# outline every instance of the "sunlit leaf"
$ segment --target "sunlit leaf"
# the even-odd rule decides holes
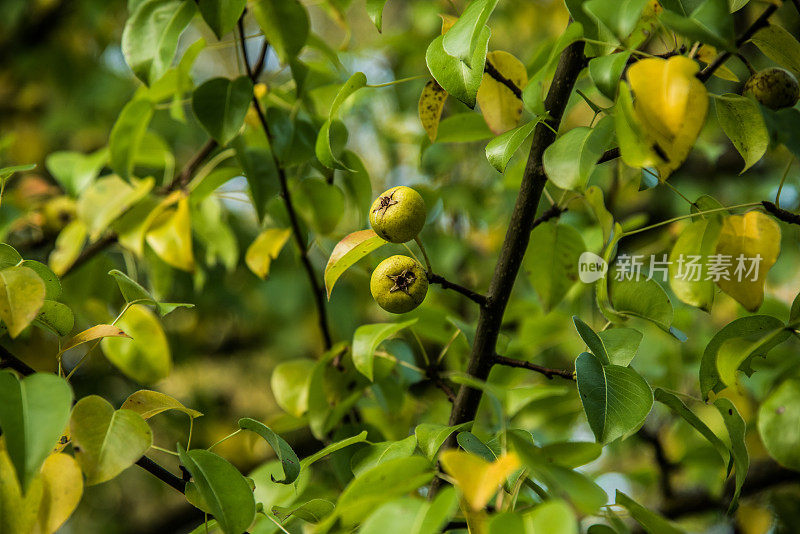
[[[269,228],[260,233],[248,248],[245,257],[245,262],[252,272],[261,278],[266,279],[269,273],[272,260],[276,259],[288,239],[291,235],[291,229]]]
[[[716,434],[693,412],[675,395],[667,391],[657,387],[654,392],[654,398],[668,407],[676,414],[683,418],[686,422],[698,431],[715,449],[719,454],[724,465],[727,465],[730,457],[729,449]]]
[[[139,390],[130,395],[121,406],[121,409],[126,409],[131,410],[139,414],[146,420],[158,414],[168,410],[176,410],[185,413],[191,418],[196,418],[204,415],[198,411],[185,406],[175,398],[160,392],[148,390]]]
[[[484,118],[492,131],[496,134],[500,134],[516,127],[522,114],[523,105],[522,100],[518,97],[504,84],[487,74],[483,78],[478,91],[476,99]],[[486,62],[490,64],[504,77],[522,91],[527,83],[527,72],[524,65],[512,54],[502,51],[487,52]]]
[[[12,462],[1,440],[0,442],[0,532],[15,533],[30,532],[37,522],[37,515],[43,496],[43,484],[40,478],[35,478],[24,493],[17,479]]]
[[[270,381],[270,388],[277,404],[285,411],[297,417],[301,417],[308,408],[308,386],[314,366],[316,361],[308,359],[294,359],[282,362],[276,366],[272,373]]]
[[[357,328],[353,337],[352,357],[353,363],[356,369],[370,380],[373,380],[373,370],[374,354],[380,343],[404,329],[416,323],[418,319],[411,319],[411,320],[399,323],[382,323],[363,325]]]
[[[693,221],[684,229],[672,249],[669,256],[669,276],[670,286],[675,294],[681,301],[709,312],[713,303],[716,289],[713,280],[707,279],[708,269],[708,258],[714,253],[720,233],[721,224],[718,218],[707,218]],[[692,261],[696,268],[688,266]]]
[[[187,271],[194,271],[194,257],[192,248],[191,221],[188,197],[184,197],[178,202],[177,209],[165,212],[153,223],[153,227],[146,234],[146,242],[164,262],[175,268]]]
[[[478,37],[470,63],[472,67],[446,52],[443,46],[444,36],[439,36],[432,41],[426,52],[426,62],[432,76],[446,92],[461,101],[469,107],[474,108],[478,91],[483,77],[485,60],[488,48],[488,43],[491,32],[488,27],[482,27],[479,32]]]
[[[586,186],[590,175],[596,166],[597,161],[607,147],[612,135],[613,122],[610,117],[600,120],[594,128],[582,127],[573,128],[559,138],[545,150],[543,157],[544,168],[550,181],[560,188],[582,191]]]
[[[359,260],[384,245],[386,241],[380,238],[372,229],[353,232],[341,240],[337,244],[331,254],[325,269],[324,277],[327,294],[329,300],[333,288],[336,282],[345,271]]]
[[[439,450],[452,433],[471,428],[472,421],[451,426],[433,423],[423,423],[418,425],[415,429],[415,435],[417,444],[420,449],[429,460],[434,460]]]
[[[17,337],[38,315],[44,303],[45,297],[45,284],[39,276],[30,268],[21,266],[15,266],[0,270],[0,317],[7,328],[12,338]]]
[[[109,225],[131,207],[147,195],[154,185],[154,180],[150,178],[134,181],[132,186],[117,176],[109,176],[99,179],[88,187],[78,199],[77,210],[78,217],[85,223],[90,233],[90,241],[96,241]]]
[[[443,40],[443,48],[446,53],[464,62],[469,67],[478,67],[483,68],[483,60],[479,63],[474,62],[476,49],[481,47],[482,31],[486,22],[497,4],[497,0],[472,0],[457,20],[446,33]]]
[[[60,353],[63,353],[81,344],[107,337],[130,337],[122,330],[118,326],[106,324],[101,324],[90,328],[77,334],[61,346]]]
[[[83,475],[79,466],[71,455],[60,453],[49,455],[42,466],[41,475],[43,490],[42,502],[39,507],[37,522],[35,532],[46,533],[54,533],[70,517],[77,507],[83,494]]]
[[[287,63],[297,55],[306,43],[309,36],[309,19],[305,7],[297,0],[259,0],[253,4],[254,17],[263,31],[266,38],[274,48],[282,63]]]
[[[800,448],[796,447],[800,439],[800,379],[788,379],[775,389],[764,401],[759,409],[758,416],[758,429],[761,440],[772,458],[784,466],[795,471],[800,470]]]
[[[501,134],[488,143],[485,150],[487,159],[492,166],[499,172],[504,173],[507,165],[514,154],[529,136],[539,122],[538,119],[529,122],[519,127]]]
[[[55,246],[48,259],[48,264],[55,274],[61,276],[72,266],[79,256],[87,237],[87,226],[81,221],[76,219],[67,224],[61,231],[55,241]]]
[[[105,147],[87,155],[78,152],[64,151],[53,152],[48,155],[45,161],[45,165],[54,178],[72,195],[79,195],[91,182],[96,179],[104,165],[109,161],[109,149]]]
[[[528,253],[523,261],[530,280],[539,297],[543,309],[548,312],[556,307],[563,299],[569,290],[578,279],[578,270],[579,258],[586,248],[580,233],[571,225],[559,224],[551,221],[538,225],[531,233],[531,237]]]
[[[437,136],[438,128],[444,106],[448,95],[446,91],[434,80],[429,80],[423,88],[418,104],[418,114],[421,122],[431,142],[435,141]]]
[[[279,520],[284,521],[293,516],[311,523],[317,523],[329,515],[333,511],[335,507],[334,503],[324,499],[313,499],[300,505],[289,507],[273,506],[271,511]]]
[[[358,476],[364,472],[382,463],[398,458],[410,457],[415,451],[417,444],[416,436],[412,435],[398,441],[388,441],[371,444],[356,451],[351,458],[350,465],[352,471],[355,476]]]
[[[800,43],[794,35],[779,25],[775,24],[769,24],[757,31],[749,41],[754,44],[768,57],[780,65],[794,72],[795,74],[800,73]]]
[[[520,464],[519,458],[513,453],[503,455],[493,462],[489,462],[466,452],[455,450],[446,450],[439,456],[442,467],[454,480],[457,486],[461,491],[466,501],[473,510],[480,510],[484,508],[488,501],[510,474],[517,470]]]
[[[44,327],[59,336],[66,336],[71,332],[74,326],[74,315],[72,311],[69,307],[62,303],[50,300],[45,300],[39,312],[34,320],[34,324]]]
[[[74,407],[70,419],[70,433],[76,452],[75,456],[85,476],[87,485],[99,484],[115,477],[139,459],[152,445],[152,436],[149,426],[139,414],[129,410],[114,410],[113,406],[104,399],[96,395],[91,395],[81,399]]]
[[[620,52],[609,55],[597,57],[589,60],[588,71],[592,81],[604,96],[610,99],[615,99],[618,90],[620,78],[631,54],[630,52]]]
[[[127,179],[132,176],[137,155],[155,110],[153,102],[147,99],[141,98],[129,101],[120,113],[111,131],[109,139],[110,167],[121,177]],[[151,2],[159,0],[148,0]]]
[[[108,360],[126,375],[140,383],[145,384],[152,383],[166,377],[170,372],[172,365],[171,351],[165,334],[158,319],[149,309],[142,305],[137,304],[130,307],[116,324],[128,334],[131,339],[116,337],[106,337],[101,342],[101,347]]]

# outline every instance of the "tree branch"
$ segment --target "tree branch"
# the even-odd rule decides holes
[[[479,305],[484,306],[486,302],[486,297],[470,289],[455,283],[449,281],[442,276],[434,273],[427,273],[429,283],[441,285],[445,289],[450,289],[460,293]]]
[[[559,207],[556,203],[542,213],[539,217],[535,219],[531,225],[531,230],[537,227],[537,226],[561,215],[567,209]]]
[[[252,102],[271,149],[270,150],[278,175],[281,191],[281,195],[289,217],[293,236],[298,249],[300,258],[310,284],[317,310],[319,326],[322,334],[326,350],[331,348],[332,342],[327,316],[323,289],[317,278],[310,260],[297,214],[293,204],[286,174],[272,147],[275,146],[274,139],[268,125],[265,114],[257,97],[253,93]],[[241,48],[247,73],[251,80],[256,83],[258,74],[250,67],[245,41],[241,38]],[[243,15],[239,18],[238,25],[240,35],[244,35]]]
[[[525,369],[537,372],[551,379],[556,376],[572,381],[575,381],[574,372],[567,369],[553,369],[545,367],[526,361],[515,359],[496,354],[494,356],[494,363],[497,364],[512,367]]]
[[[515,205],[504,241],[489,288],[486,305],[481,308],[475,337],[467,369],[468,375],[485,381],[495,361],[496,344],[505,310],[529,241],[538,206],[547,178],[543,168],[542,158],[545,150],[555,139],[558,128],[572,90],[585,61],[583,41],[577,41],[563,50],[544,104],[550,118],[536,126],[528,159]],[[474,419],[481,397],[481,391],[462,384],[451,412],[449,425],[456,425]],[[455,439],[451,436],[444,446],[451,448],[455,445]],[[435,493],[441,483],[435,480],[430,493]]]
[[[761,202],[766,211],[771,214],[776,218],[784,222],[791,224],[800,225],[800,215],[788,211],[778,207],[772,202],[766,200]]]
[[[490,76],[500,83],[507,87],[518,99],[522,100],[522,90],[511,80],[502,75],[491,63],[487,58],[485,63],[485,67],[484,71]]]
[[[737,50],[760,29],[769,25],[769,17],[777,10],[779,6],[775,4],[770,4],[765,10],[743,33],[734,43]],[[697,78],[704,82],[708,80],[718,68],[722,66],[732,55],[730,52],[724,52],[718,56],[704,69],[697,74]]]

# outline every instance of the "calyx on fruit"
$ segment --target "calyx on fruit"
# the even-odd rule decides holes
[[[771,109],[776,110],[794,106],[797,102],[800,95],[800,86],[794,75],[788,71],[780,68],[769,68],[752,75],[745,84],[743,94],[753,96],[758,102]]]
[[[376,234],[387,241],[395,243],[403,243],[414,239],[418,235],[425,223],[427,214],[424,201],[419,193],[410,187],[398,186],[390,189],[381,194],[374,202],[371,207],[369,216],[371,225]]]
[[[426,273],[417,261],[407,256],[401,255],[394,255],[382,261],[371,274],[370,289],[373,297],[380,307],[389,312],[399,314],[411,311],[422,303],[427,293],[428,283]]]

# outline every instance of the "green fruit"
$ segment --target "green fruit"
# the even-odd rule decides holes
[[[418,235],[425,223],[427,214],[424,200],[414,189],[403,186],[399,186],[390,189],[381,194],[375,201],[370,210],[370,224],[377,235],[390,242],[397,243],[402,243],[412,240]]]
[[[794,75],[782,68],[769,68],[752,75],[745,84],[743,94],[753,96],[758,102],[771,109],[776,110],[794,106],[797,102],[800,95],[800,86]]]
[[[418,262],[408,256],[396,255],[388,258],[381,262],[373,272],[371,277],[370,288],[373,297],[380,307],[389,312],[399,314],[411,311],[422,303],[426,295],[428,287],[427,275]]]

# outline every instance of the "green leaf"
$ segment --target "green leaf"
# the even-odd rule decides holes
[[[696,220],[690,223],[682,232],[672,249],[669,256],[669,274],[670,286],[677,297],[682,301],[710,313],[716,290],[714,280],[706,280],[708,258],[715,253],[717,243],[721,227],[720,219],[715,217]],[[698,267],[689,267],[690,262]]]
[[[575,361],[579,394],[591,428],[598,442],[606,443],[629,436],[641,426],[649,413],[653,402],[653,394],[647,382],[631,368],[612,364],[603,365],[600,359],[589,353],[582,353]]]
[[[31,268],[20,266],[15,266],[0,270],[0,317],[7,328],[12,338],[17,337],[38,315],[44,303],[46,291],[45,283]]]
[[[528,251],[523,261],[528,272],[528,276],[546,313],[552,310],[563,300],[569,290],[578,279],[578,270],[579,258],[586,248],[580,233],[572,226],[549,221],[536,227],[531,234]]]
[[[185,303],[163,303],[159,302],[153,297],[151,293],[135,281],[120,271],[115,269],[107,273],[114,278],[126,303],[146,304],[155,306],[161,317],[163,317],[178,307],[185,307],[190,308],[195,306],[193,304]]]
[[[485,54],[482,58],[479,54],[476,58],[476,50],[481,46],[482,32],[489,17],[497,4],[498,0],[473,0],[466,8],[455,23],[443,37],[442,45],[445,52],[449,55],[459,59],[465,63],[467,67],[479,67],[483,70]],[[474,61],[480,58],[480,62]]]
[[[589,442],[556,442],[545,445],[541,448],[541,454],[545,457],[548,462],[557,464],[572,469],[585,465],[597,459],[602,453],[603,445],[599,443]]]
[[[341,440],[330,445],[315,453],[308,457],[301,460],[300,465],[301,470],[307,469],[317,461],[337,451],[355,444],[366,442],[367,431],[362,431],[362,432],[352,437]]]
[[[73,407],[70,419],[70,435],[76,450],[75,457],[86,477],[86,485],[92,485],[102,483],[115,477],[124,470],[134,464],[152,445],[152,435],[149,426],[138,413],[125,409],[115,410],[111,404],[97,395],[91,395],[83,398]]]
[[[199,0],[198,4],[199,10],[203,18],[212,30],[219,40],[234,29],[246,5],[246,0]]]
[[[430,502],[409,497],[403,497],[386,503],[377,508],[362,524],[359,529],[359,534],[437,534],[442,532],[447,522],[456,511],[458,502],[455,489],[451,487],[446,487]]]
[[[429,482],[434,476],[430,468],[430,463],[424,458],[417,456],[406,458],[398,458],[381,464],[365,472],[350,482],[339,497],[336,513],[344,526],[352,526],[360,522],[382,503],[415,490]]]
[[[266,214],[266,209],[268,202],[279,190],[279,184],[277,171],[274,162],[268,149],[260,149],[246,146],[243,138],[239,137],[233,143],[237,158],[247,179],[251,198],[259,221],[263,221]]]
[[[317,177],[311,177],[303,180],[295,185],[294,190],[298,194],[293,196],[295,200],[295,207],[312,229],[324,235],[332,233],[343,216],[345,209],[345,197],[341,188],[334,184],[329,184],[325,179]]]
[[[607,496],[605,491],[585,475],[581,473],[554,463],[550,463],[539,448],[513,432],[508,432],[507,436],[509,443],[524,465],[530,472],[532,477],[545,483],[551,495],[569,499],[581,513],[588,515],[594,514],[600,507],[606,504]]]
[[[629,166],[637,168],[652,167],[661,162],[660,158],[656,155],[648,141],[647,135],[643,126],[639,120],[635,111],[630,87],[623,81],[619,82],[619,92],[614,109],[614,116],[616,136],[622,160]]]
[[[673,317],[673,309],[665,290],[653,279],[647,280],[643,278],[639,280],[622,280],[618,281],[615,279],[610,282],[610,292],[612,305],[616,311],[624,316],[630,316],[639,317],[650,321],[666,331],[670,331],[670,327]]]
[[[0,181],[5,181],[9,178],[14,174],[18,172],[23,172],[33,170],[36,166],[36,164],[23,164],[25,165],[20,165],[8,167],[0,168]]]
[[[324,278],[328,299],[336,282],[345,271],[361,259],[387,243],[372,230],[368,229],[351,233],[337,243],[330,256],[324,272]]]
[[[417,441],[415,436],[411,435],[402,440],[396,441],[389,441],[374,443],[368,446],[358,449],[351,458],[350,462],[351,470],[356,477],[368,470],[376,466],[388,461],[399,458],[403,458],[412,456],[417,446]]]
[[[800,470],[800,448],[796,447],[800,439],[800,379],[792,378],[779,385],[764,401],[759,409],[758,416],[758,430],[762,441],[770,456],[783,466],[796,471]]]
[[[176,399],[168,395],[156,391],[146,390],[139,390],[130,395],[121,406],[121,409],[127,409],[136,412],[146,420],[156,415],[168,410],[176,410],[185,413],[192,419],[203,416],[202,412],[188,408]]]
[[[681,417],[701,434],[705,438],[709,441],[719,454],[724,464],[727,465],[730,458],[730,454],[728,448],[716,434],[693,412],[675,395],[660,388],[655,388],[654,395],[655,400],[664,404]]]
[[[348,132],[341,121],[335,121],[327,120],[320,129],[317,136],[315,144],[315,154],[319,162],[330,169],[336,169],[348,171],[351,170],[338,158],[346,142]]]
[[[578,521],[572,508],[564,500],[550,500],[535,506],[532,511],[526,514],[526,522],[528,526],[532,527],[534,533],[545,532],[553,534],[575,534],[579,532],[578,525]]]
[[[21,264],[22,267],[26,267],[34,271],[41,279],[45,285],[45,298],[52,300],[58,299],[61,296],[62,290],[61,282],[55,273],[43,263],[33,260],[24,260]]]
[[[175,54],[180,35],[196,13],[196,6],[194,2],[187,2],[180,0],[146,0],[139,3],[127,21],[122,36],[122,51],[128,64],[136,76],[146,83],[152,83],[159,79],[170,67]]]
[[[563,189],[583,191],[586,187],[590,175],[594,169],[597,161],[603,153],[612,135],[612,118],[603,118],[594,128],[580,127],[574,128],[560,137],[544,151],[543,164],[549,179],[557,186]]]
[[[537,115],[544,115],[548,110],[544,109],[545,89],[553,75],[561,53],[567,47],[584,36],[584,30],[579,18],[573,12],[576,22],[569,24],[566,30],[561,35],[550,50],[549,54],[541,67],[531,76],[527,85],[523,90],[523,103],[528,110]],[[588,18],[581,10],[580,14]]]
[[[54,248],[50,255],[48,262],[51,269],[58,275],[62,275],[72,266],[79,256],[85,242],[87,233],[86,225],[80,220],[76,219],[67,224],[61,231],[56,239]]]
[[[753,373],[749,366],[749,361],[755,354],[763,351],[765,346],[774,346],[788,338],[791,333],[782,327],[768,332],[763,336],[756,339],[735,338],[724,341],[717,351],[716,360],[717,372],[722,383],[728,386],[736,384],[737,379],[736,372],[741,368],[743,364],[747,364],[747,369],[743,369],[749,375]]]
[[[441,121],[437,131],[436,143],[464,143],[478,141],[490,138],[494,135],[481,115],[476,113],[467,112],[453,115]]]
[[[15,248],[5,243],[0,243],[0,269],[4,269],[15,266],[23,262],[23,258]]]
[[[155,382],[168,376],[172,366],[172,360],[168,341],[159,321],[149,309],[142,305],[137,304],[129,307],[123,317],[115,324],[133,339],[113,337],[104,338],[100,345],[107,359],[126,375],[139,383],[146,384]]]
[[[668,28],[693,41],[699,41],[730,52],[735,52],[736,48],[734,41],[735,37],[734,32],[733,18],[729,12],[728,0],[705,0],[687,17],[679,15],[672,11],[664,10],[660,15],[660,19]]]
[[[45,300],[34,322],[38,326],[44,327],[59,336],[66,336],[71,332],[74,326],[74,315],[72,311],[69,307],[62,303],[50,300]]]
[[[607,364],[611,363],[603,341],[593,329],[579,318],[573,315],[572,319],[578,333],[581,338],[590,350],[603,364]]]
[[[297,55],[306,43],[309,36],[309,19],[305,7],[297,0],[258,0],[253,6],[253,13],[267,40],[274,48],[282,63],[287,63]]]
[[[52,374],[36,373],[20,380],[10,371],[0,371],[0,426],[3,430],[5,445],[23,491],[26,491],[63,433],[68,423],[73,394],[69,384],[62,378]]]
[[[436,458],[437,453],[444,443],[452,433],[471,428],[473,422],[471,421],[457,425],[450,426],[432,423],[425,423],[418,425],[415,429],[416,442],[426,458],[432,461]]]
[[[271,510],[274,515],[282,522],[293,516],[311,523],[317,523],[332,513],[335,507],[334,503],[323,499],[313,499],[300,505],[289,507],[273,506]]]
[[[745,442],[746,426],[744,421],[736,408],[730,400],[725,398],[719,398],[713,403],[721,414],[729,435],[731,444],[731,453],[733,460],[735,475],[735,491],[730,504],[728,512],[733,513],[738,506],[738,499],[749,468],[750,461]]]
[[[623,366],[627,366],[632,361],[636,354],[642,339],[642,333],[632,328],[620,327],[616,327],[596,333],[601,340],[608,355],[610,363]]]
[[[642,15],[642,11],[649,0],[624,0],[619,2],[611,3],[604,0],[590,0],[583,3],[583,9],[611,31],[620,43],[624,42],[634,29]]]
[[[371,381],[373,380],[373,364],[375,351],[382,342],[406,328],[416,323],[418,319],[411,319],[411,320],[399,323],[379,323],[367,325],[363,325],[357,328],[354,334],[352,349],[352,358],[354,366],[357,370]]]
[[[105,147],[87,155],[78,152],[64,151],[51,152],[45,159],[45,167],[70,195],[76,196],[95,180],[109,159],[109,149]]]
[[[308,359],[294,359],[279,363],[272,372],[270,383],[270,389],[279,407],[288,413],[296,417],[300,417],[308,410],[308,386],[316,361]]]
[[[337,128],[332,126],[336,124],[335,119],[341,106],[353,93],[366,86],[367,82],[366,75],[362,72],[356,72],[342,85],[333,101],[329,114],[328,119],[323,125],[318,134],[315,147],[316,156],[322,164],[330,168],[335,169],[350,170],[338,159],[335,138],[337,134]]]
[[[769,338],[771,333],[784,328],[784,324],[775,317],[763,315],[755,315],[737,319],[728,324],[715,334],[706,346],[701,361],[699,372],[700,389],[704,400],[708,400],[709,392],[720,392],[725,386],[720,378],[717,367],[718,354],[725,343],[732,340],[740,340],[750,347],[750,343],[762,340],[757,348],[751,348],[750,353],[740,365],[745,371],[749,370],[749,359],[758,355],[766,355],[768,351],[789,337],[789,333],[775,337]],[[728,358],[733,356],[730,351]]]
[[[769,144],[769,134],[758,104],[750,98],[730,93],[727,93],[714,98],[717,119],[720,126],[744,160],[745,165],[740,174],[744,172],[761,159],[766,152]]]
[[[120,113],[111,131],[109,139],[109,165],[122,178],[129,178],[133,173],[136,156],[154,113],[154,105],[149,99],[134,99],[126,104]]]
[[[474,48],[474,52],[468,64],[447,53],[444,48],[444,36],[439,36],[431,42],[426,51],[426,62],[432,76],[447,93],[453,96],[471,108],[475,107],[477,93],[483,77],[485,60],[488,49],[488,43],[491,33],[488,27],[481,28]]]
[[[792,71],[797,75],[800,71],[800,42],[789,32],[781,26],[776,24],[769,24],[769,25],[757,31],[749,41],[756,45],[762,53],[780,65]]]
[[[382,22],[383,10],[387,0],[366,0],[366,10],[370,19],[376,27],[379,33],[382,33]]]
[[[532,132],[540,120],[537,118],[521,126],[506,132],[492,139],[487,145],[485,151],[487,159],[492,166],[500,173],[504,173],[507,165],[514,154],[529,136]]]
[[[233,80],[225,78],[213,78],[195,89],[192,95],[192,110],[203,128],[221,145],[226,145],[236,136],[244,123],[245,116],[253,96],[253,84],[247,76],[241,76]]]
[[[603,95],[612,100],[616,99],[620,79],[632,52],[619,52],[613,54],[597,57],[590,60],[588,66],[588,70],[591,80]]]
[[[300,461],[292,449],[287,442],[268,427],[260,422],[250,418],[243,418],[238,421],[239,428],[249,430],[258,434],[267,441],[281,463],[284,473],[284,477],[281,481],[272,477],[272,481],[281,484],[291,484],[296,480],[300,472]]]
[[[90,240],[95,241],[109,226],[114,221],[133,205],[146,196],[154,184],[154,180],[150,178],[135,182],[131,185],[116,176],[110,176],[97,180],[84,191],[77,202],[77,215],[86,225],[90,233]]]
[[[225,459],[207,450],[197,449],[186,451],[178,444],[178,451],[181,463],[189,472],[200,495],[225,534],[240,534],[249,528],[255,517],[256,507],[253,493],[247,481],[235,467]]]
[[[683,531],[658,514],[642,506],[622,492],[618,490],[616,492],[616,504],[625,507],[634,519],[648,532],[655,534],[682,534]]]
[[[457,441],[460,447],[466,451],[479,457],[489,462],[494,462],[497,458],[496,454],[485,444],[477,437],[469,431],[463,431],[458,433],[457,437]]]

